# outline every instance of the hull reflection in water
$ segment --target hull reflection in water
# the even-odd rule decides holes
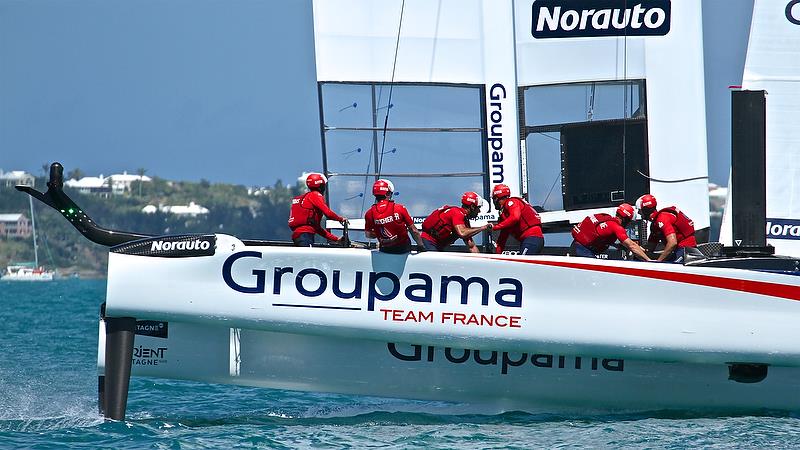
[[[136,347],[152,350],[147,358],[134,359],[133,375],[163,377],[294,390],[333,392],[361,395],[466,402],[501,411],[557,411],[590,409],[633,410],[685,409],[717,411],[724,410],[797,409],[800,398],[800,368],[770,367],[767,378],[757,383],[743,383],[730,380],[730,366],[723,364],[662,363],[627,359],[517,352],[480,351],[341,338],[222,328],[170,322],[170,335],[168,339],[137,336]],[[211,350],[197,353],[196,348]]]

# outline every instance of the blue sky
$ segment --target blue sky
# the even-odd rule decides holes
[[[311,1],[213,0],[0,0],[0,169],[20,169],[40,174],[42,163],[58,160],[69,170],[77,167],[89,174],[107,174],[146,168],[148,174],[171,179],[265,185],[280,179],[291,183],[304,170],[321,170],[319,114],[315,76]],[[704,0],[704,37],[710,180],[727,185],[730,144],[729,84],[740,84],[753,0]]]

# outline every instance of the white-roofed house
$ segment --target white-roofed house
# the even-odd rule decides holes
[[[107,195],[111,192],[111,188],[109,184],[109,180],[101,174],[97,177],[84,177],[79,180],[71,179],[64,182],[64,186],[77,190],[82,193],[91,193]]]
[[[112,190],[112,193],[118,195],[126,192],[130,192],[132,183],[136,181],[147,182],[151,182],[152,178],[145,175],[128,174],[126,170],[121,174],[114,174],[107,177]]]
[[[19,171],[15,170],[14,171],[4,172],[0,169],[0,185],[7,187],[12,187],[18,185],[25,185],[33,187],[34,185],[35,177],[34,176],[23,171]]]
[[[163,208],[168,208],[167,212],[178,215],[187,215],[192,216],[203,215],[208,214],[209,210],[206,208],[193,202],[190,202],[189,205],[181,205],[167,206]]]
[[[0,236],[7,238],[27,238],[31,236],[32,230],[30,221],[24,214],[18,213],[13,213],[9,214],[0,214]]]
[[[208,209],[194,202],[191,202],[187,205],[160,205],[157,207],[153,205],[146,205],[141,211],[146,214],[152,214],[158,211],[178,215],[184,215],[193,216],[204,215],[209,213]]]

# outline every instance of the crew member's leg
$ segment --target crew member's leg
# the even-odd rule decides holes
[[[425,238],[422,239],[422,240],[425,250],[430,251],[441,251],[436,245],[435,243]]]
[[[595,253],[591,250],[576,241],[573,241],[574,252],[575,256],[581,257],[594,258],[596,257]]]
[[[384,253],[395,254],[405,254],[411,252],[411,245],[409,241],[404,244],[398,245],[399,246],[380,247],[379,250]]]
[[[524,238],[520,245],[520,254],[525,255],[535,255],[541,253],[544,246],[544,240],[542,237],[532,236],[533,237]]]
[[[300,247],[311,247],[314,242],[314,233],[301,233],[297,238],[293,240],[294,245]]]
[[[668,259],[671,261],[669,262],[683,264],[685,257],[685,248],[681,247],[682,248],[677,248],[673,253],[672,257]]]

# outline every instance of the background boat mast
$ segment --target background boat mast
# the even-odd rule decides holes
[[[31,225],[32,229],[33,243],[35,262],[35,267],[39,268],[38,253],[38,246],[36,234],[35,219],[34,213],[33,198],[29,196],[30,209],[31,217]]]

